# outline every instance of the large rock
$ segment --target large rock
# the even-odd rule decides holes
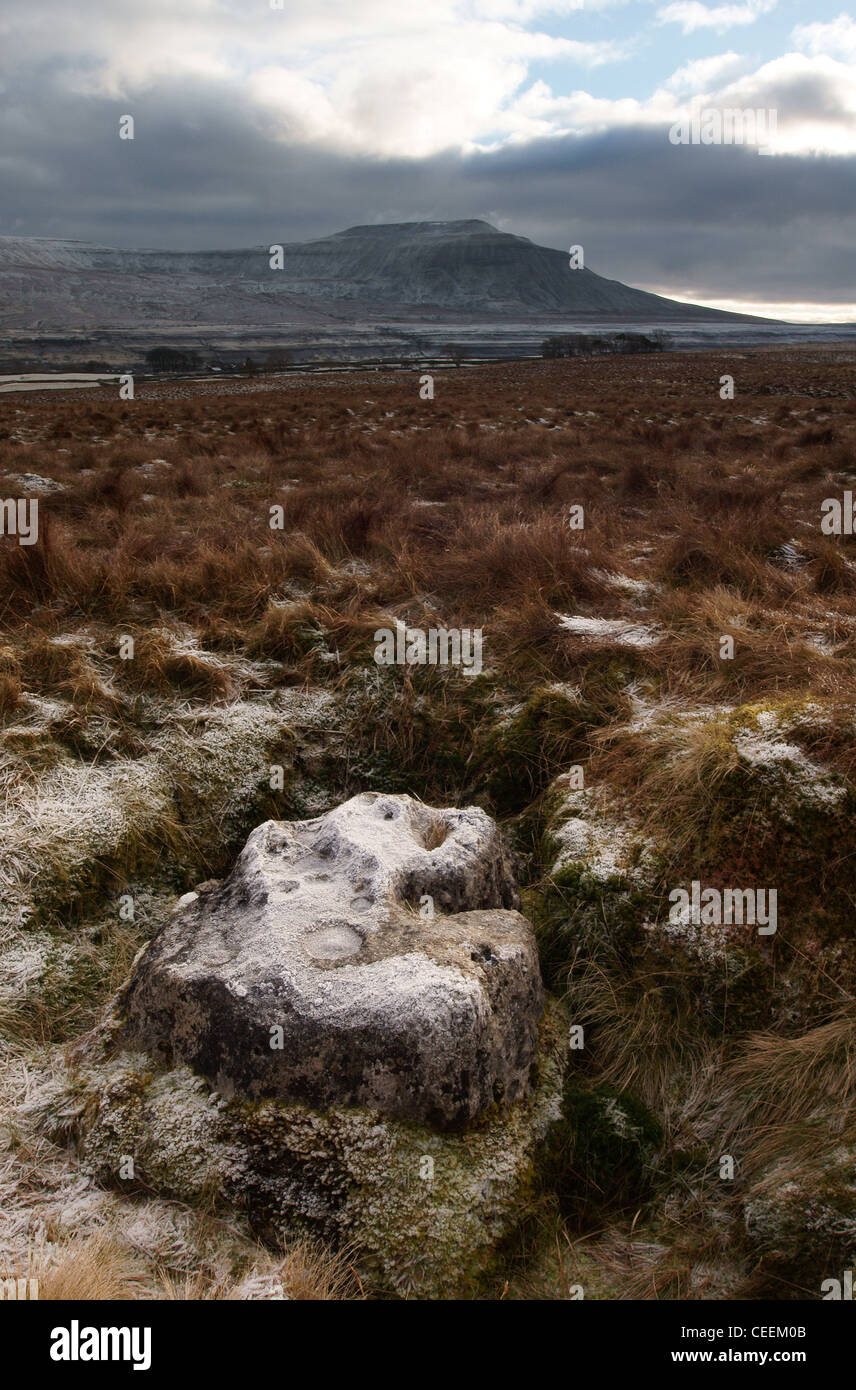
[[[537,1193],[542,1143],[560,1118],[569,1024],[561,1004],[544,1001],[531,927],[514,908],[518,896],[497,826],[480,810],[433,810],[405,797],[366,794],[313,821],[263,824],[252,834],[230,878],[184,902],[141,957],[100,1025],[67,1051],[51,1082],[29,1107],[54,1142],[73,1143],[85,1172],[100,1183],[243,1211],[257,1234],[280,1241],[307,1230],[354,1251],[369,1292],[427,1297],[474,1296],[500,1271],[504,1245]]]
[[[187,1064],[226,1097],[271,1098],[312,1106],[355,1105],[442,1128],[467,1122],[496,1101],[512,1101],[527,1093],[544,1001],[533,931],[516,908],[518,896],[498,828],[479,808],[433,810],[407,797],[365,793],[314,821],[265,823],[252,833],[230,877],[186,900],[136,964],[127,993],[124,1041],[169,1065]]]
[[[184,1066],[161,1070],[147,1053],[122,1049],[118,1016],[111,1017],[66,1054],[67,1063],[27,1105],[41,1132],[58,1144],[72,1143],[86,1176],[123,1192],[154,1193],[228,1214],[245,1214],[257,1235],[278,1243],[307,1232],[352,1251],[367,1294],[436,1298],[481,1296],[490,1278],[503,1277],[505,1243],[530,1211],[537,1192],[543,1141],[561,1118],[563,1077],[568,1055],[568,1021],[562,1005],[549,1000],[541,1021],[535,1087],[514,1104],[495,1106],[467,1127],[443,1131],[357,1106],[333,1106],[320,1110],[276,1099],[255,1101],[213,1093],[206,1082]]]

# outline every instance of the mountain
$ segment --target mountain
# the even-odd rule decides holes
[[[283,246],[283,269],[271,269],[269,248],[190,252],[117,249],[83,242],[23,237],[0,237],[0,334],[49,334],[218,328],[330,333],[336,325],[367,328],[380,323],[530,322],[549,321],[554,328],[589,323],[762,323],[757,319],[670,300],[602,277],[590,269],[570,270],[568,253],[542,247],[525,238],[500,231],[487,222],[474,220],[359,226],[317,240]]]

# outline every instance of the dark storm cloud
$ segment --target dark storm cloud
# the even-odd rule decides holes
[[[641,284],[686,286],[706,296],[854,301],[853,217],[856,206],[856,158],[765,157],[748,148],[712,146],[671,146],[666,131],[622,130],[580,142],[554,139],[520,152],[506,149],[490,159],[473,162],[474,185],[487,187],[485,196],[502,187],[502,207],[533,237],[561,247],[577,241],[586,247],[587,264],[604,274]]]
[[[82,95],[53,84],[49,73],[26,73],[0,91],[3,149],[0,159],[0,234],[70,237],[129,247],[216,248],[304,239],[362,222],[480,217],[559,249],[580,241],[591,269],[637,285],[704,297],[853,302],[853,216],[856,205],[856,157],[764,157],[751,149],[670,145],[664,128],[620,128],[602,136],[558,137],[467,156],[449,153],[418,160],[336,154],[320,146],[278,142],[257,107],[235,105],[234,87],[213,81],[160,83],[129,101]],[[135,141],[119,140],[119,118],[127,111],[136,119]],[[37,76],[39,100],[31,96]],[[814,110],[822,97],[812,92]]]

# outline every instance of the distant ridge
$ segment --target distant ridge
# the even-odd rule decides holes
[[[771,323],[767,320],[674,301],[603,277],[588,269],[570,270],[568,253],[543,247],[479,220],[358,225],[317,240],[284,245],[283,269],[271,270],[269,247],[178,253],[151,249],[123,250],[78,241],[33,237],[0,237],[0,330],[6,333],[37,332],[42,334],[124,330],[195,330],[225,325],[233,330],[330,331],[335,324],[364,327],[383,322],[433,321],[435,316],[521,323],[543,320],[572,326],[593,321],[623,323]]]

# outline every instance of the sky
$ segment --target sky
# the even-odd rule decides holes
[[[835,0],[370,0],[23,0],[4,0],[0,18],[0,235],[58,237],[130,248],[213,249],[305,240],[363,223],[477,218],[559,250],[582,244],[587,268],[670,297],[797,320],[856,321],[856,19]],[[763,113],[764,150],[756,144],[674,143],[676,122],[725,109]],[[134,140],[120,139],[120,119],[133,116]]]

